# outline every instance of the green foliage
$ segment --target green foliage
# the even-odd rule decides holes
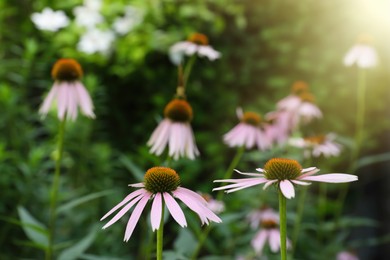
[[[66,126],[64,150],[55,243],[57,259],[146,259],[154,256],[155,234],[151,232],[149,216],[143,215],[129,243],[122,243],[126,217],[108,230],[100,231],[100,218],[134,189],[126,185],[142,181],[144,172],[151,167],[163,164],[167,154],[158,157],[150,154],[146,142],[162,116],[164,107],[174,95],[177,83],[177,68],[169,61],[168,50],[173,44],[186,39],[191,32],[202,32],[209,36],[210,44],[223,55],[212,63],[206,58],[197,59],[187,86],[187,95],[194,111],[192,125],[201,156],[193,161],[185,159],[170,162],[180,175],[183,186],[196,191],[211,193],[213,180],[221,178],[236,152],[224,144],[221,137],[239,121],[234,114],[238,106],[264,114],[274,110],[277,101],[289,94],[289,87],[296,79],[308,82],[324,115],[323,119],[301,129],[300,136],[322,132],[336,132],[343,147],[342,156],[330,159],[320,158],[308,163],[300,150],[281,145],[268,151],[252,150],[246,153],[236,168],[249,172],[261,166],[271,157],[286,156],[301,161],[303,166],[318,166],[324,172],[346,171],[350,164],[350,154],[354,147],[354,125],[356,106],[356,69],[342,67],[342,58],[362,29],[373,33],[382,65],[368,73],[369,91],[367,95],[366,133],[362,156],[356,166],[361,173],[390,159],[384,139],[388,139],[389,122],[388,117],[389,57],[387,24],[370,22],[372,27],[364,26],[365,16],[350,13],[349,5],[355,6],[355,1],[262,1],[204,0],[188,1],[172,0],[104,1],[101,10],[104,20],[97,28],[111,31],[115,19],[124,16],[127,5],[138,8],[143,14],[142,21],[126,34],[114,33],[112,45],[107,52],[85,53],[78,49],[79,41],[88,30],[76,24],[74,10],[82,1],[0,0],[0,134],[0,182],[1,198],[0,259],[41,259],[48,243],[49,192],[54,173],[54,155],[58,124],[55,110],[42,120],[37,113],[39,106],[53,83],[50,74],[51,67],[58,58],[66,57],[78,59],[84,70],[83,82],[93,98],[97,119],[92,121],[81,116]],[[341,250],[388,243],[389,237],[352,237],[349,229],[362,227],[378,230],[378,222],[364,217],[344,216],[336,226],[332,218],[338,206],[338,188],[329,188],[326,203],[318,203],[319,189],[313,184],[305,214],[299,243],[295,253],[299,259],[317,259],[320,250],[322,259],[331,259]],[[255,258],[250,242],[255,233],[245,220],[250,211],[265,204],[276,207],[278,194],[271,187],[265,192],[257,187],[225,196],[226,211],[221,214],[224,224],[214,226],[200,254],[204,259],[224,259],[241,255]],[[188,229],[178,229],[171,217],[166,216],[165,258],[170,259],[189,259],[202,231],[198,217],[187,209]],[[55,10],[63,10],[70,19],[70,25],[55,32],[38,30],[31,21],[31,14],[48,6]],[[364,196],[354,188],[348,199],[347,210]],[[290,200],[288,222],[295,223],[297,200]],[[265,248],[264,254],[276,260],[278,255]],[[366,175],[360,175],[366,182],[375,181]],[[294,228],[289,223],[288,235]]]

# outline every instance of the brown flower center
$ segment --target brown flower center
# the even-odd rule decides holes
[[[265,164],[264,168],[265,172],[264,174],[267,179],[272,180],[287,180],[295,179],[301,175],[302,166],[295,160],[282,158],[274,158],[272,159],[271,159]]]
[[[146,172],[144,177],[144,181],[145,189],[154,194],[160,192],[170,192],[176,190],[180,183],[180,178],[176,171],[170,168],[166,167],[153,167]]]
[[[255,126],[259,126],[261,122],[261,117],[258,113],[252,112],[245,112],[241,120],[242,122]]]
[[[301,94],[309,91],[309,88],[307,83],[303,81],[297,81],[295,82],[294,82],[291,88],[291,93],[295,95],[299,95]]]
[[[73,59],[59,59],[54,65],[51,72],[52,76],[55,80],[64,81],[72,81],[79,80],[83,75],[83,71],[80,64],[75,60]]]
[[[192,109],[190,105],[186,100],[180,99],[173,99],[173,100],[169,102],[166,106],[164,110],[164,116],[176,122],[189,122],[192,120],[193,114]]]
[[[276,228],[278,227],[278,223],[276,221],[269,219],[265,219],[261,221],[260,224],[261,227],[267,229],[271,229]]]
[[[187,40],[193,43],[200,45],[205,45],[205,46],[209,44],[208,41],[208,37],[206,35],[199,33],[194,33],[190,35]]]
[[[308,92],[303,92],[305,93],[301,93],[299,96],[303,103],[304,102],[315,103],[315,98],[313,94],[312,96],[312,94]]]
[[[323,144],[325,142],[326,138],[326,136],[324,135],[319,135],[315,136],[305,137],[304,140],[309,143],[314,145]]]

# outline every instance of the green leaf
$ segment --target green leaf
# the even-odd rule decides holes
[[[137,180],[141,182],[143,181],[145,171],[141,170],[137,165],[133,163],[134,162],[127,157],[128,156],[122,155],[119,159],[119,160],[133,175],[136,179]]]
[[[191,255],[194,251],[197,246],[198,242],[197,241],[193,235],[188,229],[184,228],[180,229],[179,235],[175,241],[174,245],[175,251],[181,253],[185,255]]]
[[[93,242],[95,239],[97,233],[97,229],[93,229],[92,232],[85,237],[77,243],[71,247],[67,249],[62,251],[58,258],[58,260],[68,260],[79,259],[79,258],[88,248]]]
[[[57,208],[57,213],[61,213],[66,212],[77,206],[81,205],[82,204],[98,198],[101,197],[105,196],[114,192],[114,190],[105,190],[103,191],[98,192],[90,194],[89,194],[80,198],[78,198],[67,203]]]
[[[24,207],[20,206],[18,208],[19,219],[20,217],[22,227],[28,238],[35,243],[40,247],[46,248],[48,245],[48,231],[46,227],[41,223],[36,220]]]
[[[388,153],[377,154],[369,156],[364,157],[358,160],[356,167],[356,169],[364,167],[372,164],[381,162],[390,161],[390,152],[386,152]]]

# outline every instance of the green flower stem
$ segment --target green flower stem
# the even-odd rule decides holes
[[[287,229],[286,231],[287,224],[286,203],[286,199],[279,187],[279,204],[280,228],[280,241],[281,243],[280,248],[281,256],[281,260],[287,260]]]
[[[225,173],[223,177],[223,179],[227,179],[231,178],[233,171],[236,167],[240,161],[245,151],[245,146],[242,146],[238,148],[238,149],[235,156],[232,161]],[[220,190],[217,195],[216,200],[222,200],[224,195],[225,194],[223,190]]]
[[[303,186],[301,190],[301,192],[298,203],[297,207],[297,211],[295,220],[292,241],[292,246],[293,244],[291,255],[293,256],[299,240],[299,234],[305,205],[305,202],[307,194],[308,188],[307,186]]]
[[[164,212],[165,206],[163,201],[162,204],[162,211],[160,225],[158,230],[157,231],[157,243],[156,252],[157,260],[162,260],[163,252],[163,236],[164,218]]]
[[[188,80],[192,70],[192,68],[195,63],[197,57],[194,53],[186,65],[184,69],[184,73],[183,77],[184,81],[184,86],[182,87],[186,87],[187,85]]]
[[[45,259],[48,260],[53,259],[54,236],[57,216],[56,210],[56,206],[58,197],[58,193],[60,181],[61,169],[61,164],[63,153],[64,137],[64,133],[66,122],[66,114],[63,119],[60,123],[57,144],[57,152],[55,160],[55,173],[50,193],[50,207],[49,226],[48,243],[49,241],[48,247],[46,251]]]
[[[229,179],[231,176],[235,167],[237,166],[245,150],[245,146],[240,146],[242,147],[239,147],[236,154],[228,168],[223,177],[223,179]],[[199,253],[210,231],[212,227],[210,222],[210,224],[206,227],[204,228],[202,233],[200,235],[198,244],[191,258],[191,259],[196,260]],[[220,201],[222,200],[224,195],[224,191],[220,189],[215,199]]]

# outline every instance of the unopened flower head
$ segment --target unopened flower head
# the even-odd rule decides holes
[[[43,30],[55,32],[62,28],[66,27],[69,23],[69,19],[63,11],[53,11],[51,8],[45,7],[41,13],[34,13],[31,15],[31,19],[35,25],[38,29]]]
[[[164,110],[164,115],[165,117],[159,124],[152,134],[147,144],[151,147],[150,152],[157,155],[161,155],[167,145],[169,145],[169,156],[173,157],[176,161],[180,157],[186,157],[193,160],[199,153],[195,143],[195,140],[190,123],[193,117],[193,113],[192,108],[186,100],[176,98],[167,104]]]
[[[363,34],[358,37],[357,43],[349,49],[345,56],[343,61],[345,66],[351,66],[355,64],[360,68],[372,68],[378,65],[378,57],[377,53],[375,49],[372,45],[372,40],[370,35]]]
[[[130,184],[129,186],[134,187],[139,189],[131,193],[123,200],[113,208],[105,215],[100,219],[103,220],[119,209],[122,208],[103,228],[104,229],[110,226],[116,222],[135,205],[134,209],[127,224],[124,240],[127,242],[130,238],[139,219],[141,214],[149,200],[152,200],[150,219],[153,232],[160,228],[162,213],[162,208],[164,204],[167,206],[168,210],[176,222],[182,227],[187,226],[185,215],[175,199],[179,199],[181,201],[199,216],[202,224],[207,224],[211,221],[219,223],[222,220],[210,210],[206,201],[197,193],[185,188],[180,187],[180,179],[175,170],[165,167],[153,167],[146,172],[143,183]]]
[[[324,174],[315,176],[313,175],[320,170],[315,167],[303,168],[296,160],[281,158],[273,158],[268,161],[263,168],[256,169],[259,173],[246,173],[236,170],[239,174],[251,176],[251,178],[238,179],[216,180],[213,182],[224,182],[233,183],[222,187],[212,189],[215,190],[226,190],[227,193],[233,192],[253,186],[265,183],[264,188],[265,189],[273,184],[277,185],[284,196],[289,199],[295,197],[295,192],[294,185],[311,185],[310,181],[334,183],[344,183],[358,180],[357,176],[348,174],[338,173]]]
[[[237,108],[237,115],[240,121],[236,126],[223,136],[224,141],[228,146],[233,147],[240,147],[245,146],[246,149],[250,149],[256,146],[259,150],[264,150],[270,147],[271,143],[271,140],[269,140],[263,130],[262,125],[262,120],[261,116],[257,113],[253,112],[243,112],[241,108]]]
[[[84,86],[80,81],[83,75],[83,71],[79,63],[73,59],[59,59],[54,65],[51,72],[52,76],[55,81],[53,86],[41,106],[39,112],[43,117],[46,116],[55,100],[57,100],[58,116],[59,120],[64,120],[66,116],[73,120],[77,119],[78,107],[80,108],[82,113],[88,117],[94,118],[95,116],[93,112],[93,103],[87,91]]]
[[[185,55],[187,56],[191,56],[196,54],[200,57],[206,57],[212,61],[216,59],[220,58],[221,54],[210,46],[208,38],[206,35],[199,33],[194,33],[188,37],[187,41],[182,41],[177,43],[170,47],[169,54],[171,61],[176,65],[181,64],[183,60]]]

